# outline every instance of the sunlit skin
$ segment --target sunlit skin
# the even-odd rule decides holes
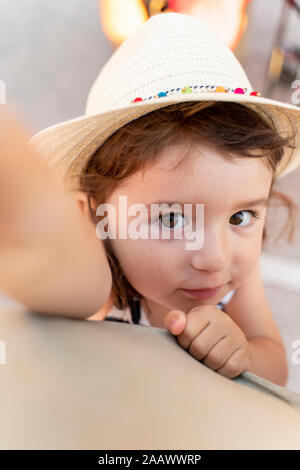
[[[147,239],[111,239],[113,249],[129,282],[143,297],[141,302],[152,326],[166,328],[177,337],[179,343],[198,359],[202,359],[204,348],[197,348],[197,338],[206,341],[207,351],[226,334],[228,340],[218,343],[223,361],[238,347],[238,364],[241,372],[251,367],[251,349],[244,333],[225,313],[216,307],[217,303],[230,291],[239,287],[257,265],[261,251],[263,230],[267,209],[266,205],[254,205],[246,208],[241,204],[261,198],[268,200],[273,172],[258,158],[240,158],[227,161],[215,147],[201,144],[190,149],[189,143],[181,142],[162,151],[158,162],[144,172],[137,172],[115,191],[107,202],[113,204],[117,212],[116,225],[118,230],[119,211],[118,206],[119,196],[127,196],[127,206],[137,203],[148,204],[158,201],[171,201],[181,203],[204,203],[204,244],[200,250],[185,250],[186,239]],[[225,284],[214,298],[200,299],[189,298],[181,289],[203,288]],[[184,214],[172,220],[165,215],[160,222],[166,230],[181,230],[185,223]],[[189,157],[183,164],[174,169],[176,165],[189,150]],[[238,369],[224,371],[224,375],[235,376]],[[257,211],[258,218],[252,217],[251,210]],[[127,216],[128,225],[135,216]],[[212,366],[207,358],[207,366]],[[205,329],[210,321],[210,327]]]

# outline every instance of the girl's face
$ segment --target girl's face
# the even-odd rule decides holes
[[[115,191],[107,202],[116,208],[116,233],[118,238],[119,218],[119,196],[127,196],[127,208],[132,204],[140,203],[146,205],[153,203],[182,203],[182,213],[175,217],[167,216],[175,210],[163,210],[159,222],[155,222],[158,212],[151,215],[151,205],[142,220],[149,228],[149,239],[133,239],[128,236],[124,239],[111,239],[112,248],[128,280],[137,291],[144,296],[151,311],[150,321],[152,326],[164,327],[164,317],[170,310],[177,309],[187,312],[197,305],[215,305],[231,290],[236,288],[246,279],[256,266],[260,255],[267,205],[250,204],[253,200],[262,199],[268,200],[272,177],[272,171],[265,167],[259,158],[240,158],[230,161],[224,159],[219,151],[208,145],[199,145],[191,150],[188,161],[173,169],[191,147],[187,142],[170,146],[162,151],[158,163],[149,170],[137,172]],[[184,237],[183,228],[188,222],[184,214],[184,204],[190,203],[193,208],[193,221],[196,214],[196,204],[204,204],[204,224],[201,228],[204,233],[204,242],[201,248],[194,250],[186,250],[186,244],[189,240]],[[220,285],[224,285],[215,297],[200,300],[188,296],[182,289],[200,289]],[[159,224],[159,239],[151,238],[150,228],[151,224]],[[131,217],[126,213],[127,225],[140,214]],[[169,239],[162,239],[162,232],[170,232]],[[181,238],[176,239],[171,235],[180,230]],[[251,211],[257,211],[258,218],[254,217]]]

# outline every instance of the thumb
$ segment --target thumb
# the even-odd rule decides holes
[[[178,335],[181,334],[184,329],[186,325],[186,316],[184,312],[179,310],[171,310],[166,316],[164,320],[165,325],[168,330],[174,335]]]

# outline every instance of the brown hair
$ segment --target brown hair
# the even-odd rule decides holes
[[[95,225],[98,221],[90,202],[91,197],[97,206],[106,202],[114,191],[132,175],[139,170],[144,171],[154,165],[158,160],[160,152],[166,147],[174,144],[183,140],[191,143],[204,142],[212,145],[220,151],[226,159],[243,158],[262,158],[262,163],[268,166],[273,172],[273,176],[269,196],[282,200],[284,205],[289,208],[289,214],[293,220],[289,236],[289,243],[293,238],[295,211],[298,207],[289,197],[277,191],[272,190],[275,179],[274,174],[277,167],[283,156],[285,146],[294,150],[295,130],[291,121],[290,123],[294,131],[291,135],[281,136],[269,115],[265,118],[250,107],[238,103],[212,102],[192,102],[178,103],[164,107],[146,114],[122,127],[107,139],[91,157],[87,163],[79,179],[79,185],[77,189],[87,194],[91,218]],[[114,304],[117,308],[122,309],[128,306],[133,297],[143,298],[127,280],[107,238],[103,240],[113,277],[113,284],[112,291]],[[188,159],[185,155],[176,167]],[[264,227],[263,236],[263,242],[266,238],[266,231]],[[257,154],[252,153],[254,149],[259,150]]]

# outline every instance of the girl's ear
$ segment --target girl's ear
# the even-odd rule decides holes
[[[76,191],[73,196],[77,206],[82,215],[90,219],[90,215],[88,203],[88,199],[86,193],[85,193],[81,191]]]

